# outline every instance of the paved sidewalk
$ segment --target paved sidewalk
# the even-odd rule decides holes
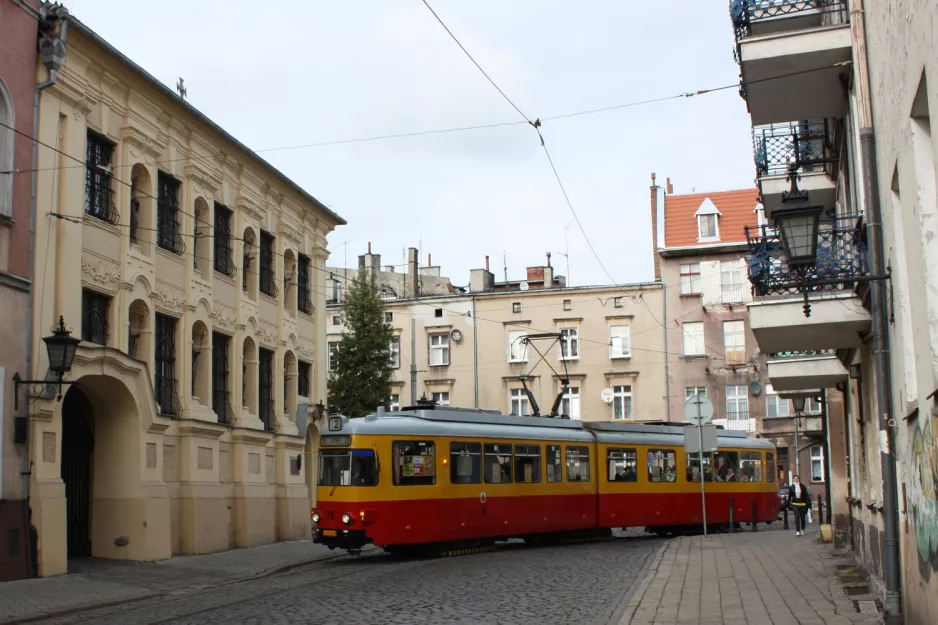
[[[677,538],[663,546],[644,580],[629,601],[619,625],[743,625],[793,624],[816,625],[863,623],[882,623],[882,618],[862,582],[856,581],[851,559],[835,556],[831,545],[818,542],[816,530],[798,538],[793,531],[775,530]],[[873,612],[861,614],[858,605]]]
[[[70,574],[62,576],[0,583],[0,625],[25,622],[148,598],[187,593],[247,579],[272,575],[313,561],[343,555],[311,541],[281,543],[195,556],[179,556],[162,562],[142,563],[108,560],[88,560],[70,564]]]

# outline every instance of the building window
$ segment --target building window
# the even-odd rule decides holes
[[[522,303],[520,302],[516,302],[512,303],[512,312],[515,313],[521,313],[522,311]]]
[[[232,211],[218,203],[214,204],[214,271],[233,278],[236,270],[233,258],[231,243],[231,223]]]
[[[706,354],[704,340],[704,326],[702,322],[687,322],[682,324],[683,340],[683,354],[686,356],[701,356]]]
[[[701,294],[701,284],[700,263],[680,264],[680,295]]]
[[[390,362],[392,368],[396,369],[400,368],[400,337],[396,336],[391,339],[389,350],[390,348]]]
[[[259,416],[266,431],[274,431],[275,419],[273,384],[273,368],[274,352],[260,347],[259,352],[259,384],[258,388],[259,408]]]
[[[434,403],[440,406],[450,406],[450,392],[431,392],[431,398]]]
[[[328,342],[327,364],[327,368],[329,372],[335,371],[336,365],[336,355],[338,347],[338,342]]]
[[[154,388],[160,414],[171,416],[178,416],[181,411],[181,406],[175,388],[175,335],[177,319],[157,313],[155,321],[155,381]]]
[[[275,283],[275,265],[273,261],[274,255],[274,236],[267,232],[261,230],[260,241],[260,248],[259,252],[260,256],[259,275],[261,292],[271,297],[275,298],[279,296],[279,291]]]
[[[630,327],[626,325],[610,326],[610,358],[626,358],[630,357]]]
[[[393,322],[394,316],[393,312],[385,312],[385,322],[389,324]]]
[[[339,304],[342,302],[342,284],[339,280],[335,279],[332,282],[332,297],[328,303]]]
[[[726,321],[723,323],[724,339],[724,351],[727,365],[738,365],[746,363],[745,328],[744,321],[740,320],[736,321]]]
[[[309,398],[311,391],[311,364],[303,361],[298,361],[298,388],[297,392],[299,396]]]
[[[103,346],[107,344],[108,332],[108,312],[111,298],[90,290],[82,290],[82,324],[81,339],[86,342],[98,344]]]
[[[508,332],[507,338],[508,340],[508,362],[513,363],[520,363],[527,362],[527,343],[522,339],[527,335],[527,331],[523,330],[513,330]]]
[[[698,241],[716,240],[719,239],[718,215],[716,214],[697,215],[698,225]]]
[[[530,409],[529,398],[523,389],[510,389],[510,395],[509,399],[510,405],[510,414],[514,416],[530,416]]]
[[[185,253],[185,247],[178,218],[179,211],[178,206],[178,195],[180,183],[169,175],[161,171],[158,173],[157,246],[178,255]]]
[[[429,349],[429,362],[430,366],[447,366],[450,362],[449,336],[445,334],[436,334],[429,337],[430,342]]]
[[[707,387],[703,386],[699,387],[685,387],[685,399],[689,399],[692,397],[700,396],[706,398],[708,394],[707,391]]]
[[[622,297],[615,297],[613,300],[615,309],[616,308],[621,308],[624,306],[623,299]]]
[[[579,350],[578,327],[562,327],[560,330],[560,360],[575,360],[579,358]]]
[[[824,452],[824,448],[821,446],[811,446],[811,478],[812,482],[825,482]]]
[[[112,224],[119,223],[119,214],[114,203],[111,185],[113,144],[96,133],[89,131],[87,135],[86,166],[85,213],[96,218]]]
[[[743,302],[743,297],[744,287],[741,268],[738,260],[721,262],[721,278],[722,304],[739,304]]]
[[[563,310],[566,311],[571,311],[572,309],[572,300],[568,299],[564,299],[566,300],[563,300]]]
[[[312,308],[310,290],[310,279],[309,281],[311,263],[310,258],[300,253],[298,259],[298,307],[299,311],[307,314],[312,314]]]
[[[820,415],[822,411],[821,403],[814,397],[807,397],[805,403],[805,408],[804,413],[807,415]]]
[[[438,308],[434,310],[434,317],[437,318],[442,318],[443,316],[443,309],[439,308]]]
[[[578,420],[580,419],[580,391],[579,387],[569,387],[563,395],[561,403],[561,414],[570,418]]]
[[[618,385],[613,387],[612,418],[615,420],[632,419],[632,389],[631,385]]]
[[[0,171],[10,171],[14,169],[14,158],[15,132],[8,127],[14,126],[14,109],[12,99],[1,78],[0,81],[0,125],[0,141]],[[0,174],[0,216],[12,218],[12,199],[13,175],[6,175]]]
[[[341,325],[341,316],[339,315],[334,315],[332,318],[332,324],[333,326],[337,326]]]
[[[726,388],[726,417],[728,421],[740,421],[749,419],[749,413],[747,387],[744,385],[728,385]]]
[[[212,407],[217,416],[219,423],[231,424],[233,419],[233,412],[230,405],[229,378],[229,353],[230,337],[214,332],[212,336]]]
[[[782,398],[775,392],[771,384],[766,384],[765,390],[766,396],[766,417],[788,417],[792,414],[790,401]]]
[[[401,409],[400,398],[400,394],[391,394],[389,401],[389,411],[392,412],[400,411]]]

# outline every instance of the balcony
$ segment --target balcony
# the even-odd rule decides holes
[[[723,283],[721,287],[722,294],[721,298],[722,304],[731,306],[733,305],[742,304],[744,300],[745,286],[743,283]]]
[[[829,388],[848,378],[848,373],[833,349],[769,353],[768,364],[768,375],[774,390],[780,393]]]
[[[789,177],[793,166],[798,178],[798,185],[801,190],[809,193],[813,203],[820,204],[827,210],[833,210],[835,201],[837,161],[832,130],[827,120],[806,120],[753,127],[753,152],[766,219],[770,221],[773,211],[779,207],[791,187]]]
[[[722,427],[726,430],[742,431],[748,433],[756,433],[756,419],[750,417],[748,411],[736,412],[731,411],[726,413],[726,418],[716,419],[711,420],[713,424]]]
[[[864,227],[860,216],[849,215],[824,217],[819,224],[816,261],[801,271],[789,268],[780,238],[774,230],[765,226],[745,229],[750,251],[748,260],[750,281],[756,301],[748,305],[750,326],[761,350],[765,353],[848,348],[862,345],[862,334],[870,330],[871,317],[854,291],[859,279],[868,275],[867,256]],[[805,317],[803,308],[810,303],[810,317]]]
[[[846,110],[846,101],[839,78],[847,69],[844,64],[852,58],[847,0],[730,0],[730,11],[737,44],[735,55],[741,69],[741,94],[747,101],[753,125],[771,124],[796,119],[811,119],[843,116]]]

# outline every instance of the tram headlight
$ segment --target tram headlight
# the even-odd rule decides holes
[[[313,522],[314,523],[318,524],[320,521],[320,515],[318,512],[314,512],[311,517]]]
[[[341,519],[343,524],[350,525],[352,522],[352,516],[347,513],[343,515]]]

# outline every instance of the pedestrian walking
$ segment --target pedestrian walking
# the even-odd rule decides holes
[[[795,521],[796,536],[802,536],[806,527],[807,517],[811,505],[810,496],[806,487],[800,482],[800,476],[796,475],[793,478],[793,483],[789,488],[789,501],[794,511]]]

